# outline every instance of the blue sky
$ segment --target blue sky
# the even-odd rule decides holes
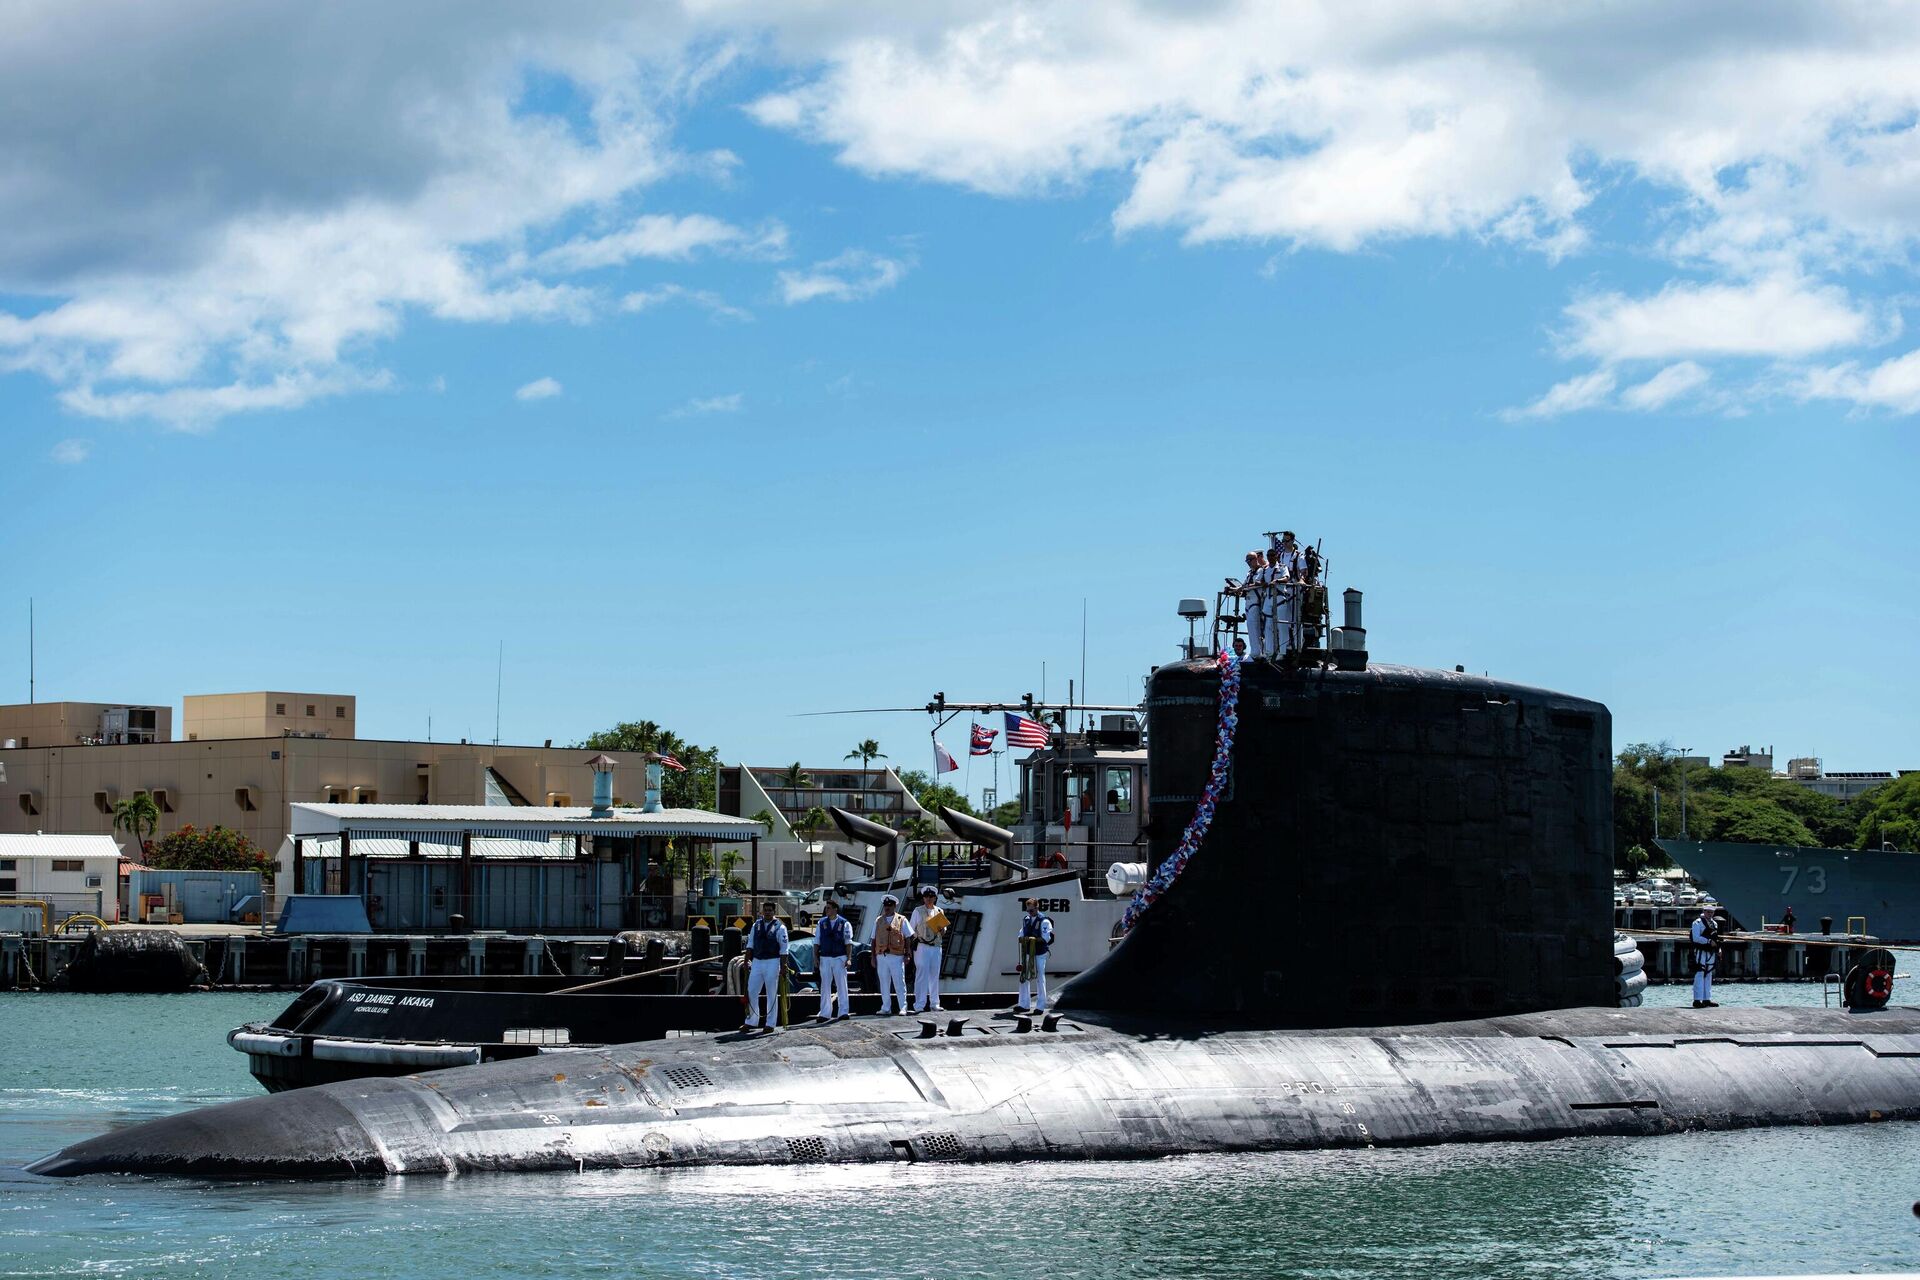
[[[1376,658],[1479,670],[1604,699],[1621,742],[1664,738],[1712,755],[1746,741],[1846,768],[1920,767],[1909,675],[1920,656],[1915,493],[1920,364],[1907,333],[1916,196],[1914,37],[1857,8],[1814,37],[1791,7],[1711,10],[1650,42],[1627,5],[1542,18],[1468,6],[1455,23],[1383,5],[1355,30],[1224,6],[1199,17],[1133,9],[805,10],[776,30],[706,11],[633,22],[619,7],[521,19],[312,14],[299,37],[209,4],[209,22],[123,10],[131,52],[97,57],[81,23],[56,10],[0,39],[0,72],[46,79],[48,103],[0,125],[20,169],[0,182],[0,216],[21,230],[0,253],[0,539],[10,564],[0,622],[0,693],[25,698],[26,598],[38,601],[40,697],[176,701],[182,693],[270,687],[355,692],[365,736],[492,737],[496,648],[504,643],[503,739],[566,742],[617,719],[651,718],[749,761],[830,761],[867,735],[905,766],[927,759],[924,717],[799,719],[799,711],[1038,693],[1077,678],[1084,599],[1091,697],[1127,703],[1184,632],[1174,601],[1210,590],[1261,530],[1284,524],[1326,541],[1335,585],[1365,588]],[[130,79],[112,57],[142,57],[175,74]]]

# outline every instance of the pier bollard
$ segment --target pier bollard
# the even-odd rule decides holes
[[[308,981],[308,939],[296,937],[289,940],[287,959],[287,972],[288,980],[293,983],[304,984]]]

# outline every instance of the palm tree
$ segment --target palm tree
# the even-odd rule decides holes
[[[156,829],[160,816],[159,809],[151,794],[142,791],[114,804],[112,828],[116,831],[125,830],[135,841],[137,847],[143,851],[147,840]]]
[[[871,760],[888,758],[879,748],[877,741],[873,739],[864,739],[854,749],[848,752],[844,758],[849,759],[860,758],[863,771],[869,769]]]
[[[795,833],[810,849],[816,833],[830,822],[830,817],[822,806],[814,805],[805,810],[800,816],[792,820],[790,824]]]
[[[813,786],[813,780],[805,771],[800,762],[796,761],[790,765],[784,773],[781,782],[784,787],[795,789],[801,789]]]
[[[769,810],[763,808],[755,814],[751,816],[751,820],[762,826],[766,833],[770,836],[778,824],[779,820],[775,814]]]
[[[901,834],[909,843],[929,841],[937,835],[937,828],[933,821],[921,813],[907,816],[901,826]]]
[[[719,871],[724,883],[724,888],[729,892],[745,893],[747,889],[745,882],[735,875],[735,870],[744,857],[737,849],[729,849],[719,857]]]

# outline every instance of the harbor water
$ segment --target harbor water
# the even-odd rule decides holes
[[[1679,1276],[1920,1270],[1920,1125],[1880,1125],[1398,1150],[1324,1152],[1062,1165],[817,1167],[234,1184],[99,1177],[60,1181],[25,1175],[26,1161],[105,1130],[260,1091],[223,1038],[230,1026],[277,1012],[287,995],[214,993],[183,996],[0,995],[0,1276],[544,1277],[789,1275],[990,1277],[1237,1276]],[[1722,986],[1721,1003],[1820,1004],[1817,985]],[[1648,1004],[1687,1004],[1685,986],[1651,989]]]

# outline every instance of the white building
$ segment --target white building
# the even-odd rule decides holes
[[[91,914],[111,923],[119,919],[119,866],[122,851],[109,835],[18,834],[0,834],[0,898],[47,902],[52,924],[75,914]]]

